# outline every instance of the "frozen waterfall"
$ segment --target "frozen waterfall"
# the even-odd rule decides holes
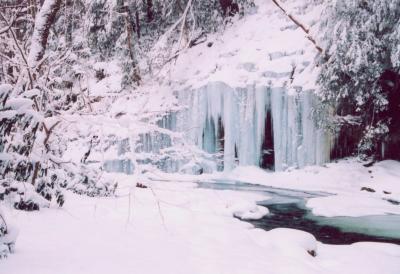
[[[285,88],[273,88],[262,86],[249,86],[245,88],[233,88],[221,82],[213,82],[199,89],[179,91],[177,95],[180,106],[185,106],[180,112],[170,112],[160,116],[154,127],[145,132],[139,134],[135,151],[138,155],[136,159],[138,164],[155,166],[167,172],[184,172],[195,173],[210,172],[214,170],[230,170],[238,165],[254,165],[267,169],[279,171],[292,167],[303,167],[307,165],[322,164],[330,160],[331,149],[333,138],[326,132],[317,128],[311,114],[313,107],[318,102],[312,91],[300,91],[289,94]],[[133,167],[132,163],[126,160],[127,153],[131,150],[127,147],[127,140],[119,140],[118,145],[118,159],[105,165],[105,170],[132,173]],[[182,148],[187,148],[187,144],[195,145],[197,151],[205,151],[206,155],[193,154]],[[183,142],[179,138],[174,141],[172,132],[182,133]]]
[[[180,102],[187,105],[187,109],[178,114],[177,123],[177,130],[186,132],[188,140],[209,153],[221,155],[224,170],[229,170],[238,165],[254,165],[279,171],[291,167],[301,167],[314,164],[321,164],[330,160],[331,138],[326,132],[317,128],[310,115],[316,100],[312,92],[302,91],[290,96],[284,88],[275,88],[250,86],[246,88],[238,88],[234,89],[221,82],[213,82],[197,90],[179,92],[178,97]]]

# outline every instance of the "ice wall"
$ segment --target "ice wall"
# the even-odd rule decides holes
[[[178,96],[181,103],[187,105],[187,109],[178,115],[177,126],[178,130],[185,131],[188,139],[199,147],[210,153],[220,153],[224,170],[229,170],[238,165],[254,165],[266,167],[266,162],[272,155],[273,169],[278,170],[283,170],[289,167],[302,167],[306,165],[319,164],[329,161],[331,137],[323,131],[318,129],[310,115],[316,100],[311,92],[304,91],[289,95],[284,88],[276,88],[248,86],[247,88],[233,88],[221,82],[215,82],[193,91],[181,91]]]
[[[322,130],[317,128],[311,116],[313,108],[318,102],[311,91],[288,92],[285,88],[273,88],[262,86],[248,86],[244,88],[233,88],[221,82],[212,82],[201,88],[193,90],[184,90],[177,93],[179,105],[185,107],[181,111],[168,113],[158,118],[157,126],[146,132],[139,134],[135,150],[137,162],[142,165],[151,165],[167,172],[189,172],[196,173],[209,172],[213,170],[230,170],[238,165],[253,165],[272,170],[280,171],[292,167],[303,167],[307,165],[321,164],[330,161],[331,143],[332,137]],[[106,169],[128,173],[132,172],[131,164],[123,161],[107,163]],[[203,155],[192,156],[190,151],[186,150],[188,143],[208,153]],[[131,150],[127,148],[127,143],[122,140],[119,144],[118,156],[122,157]],[[182,133],[183,142],[172,139],[172,132]]]
[[[271,91],[272,110],[274,137],[275,170],[283,170],[289,167],[303,167],[307,165],[322,164],[330,160],[330,156],[332,140],[331,135],[316,126],[315,122],[311,116],[313,108],[317,102],[317,100],[311,91],[302,91],[294,95],[290,95],[283,89],[276,89]]]
[[[173,145],[173,139],[168,132],[163,132],[163,129],[172,130],[176,130],[176,112],[170,112],[160,116],[155,124],[159,127],[140,134],[136,144],[135,154],[137,152],[137,159],[140,164],[156,166],[159,169],[168,172],[178,172],[181,165],[183,164],[179,157],[175,157],[175,150],[169,150]]]
[[[104,170],[108,172],[113,172],[129,174],[133,174],[134,168],[134,166],[130,159],[114,159],[112,160],[106,160],[103,165]]]
[[[149,165],[154,166],[161,170],[168,172],[177,172],[182,164],[181,162],[164,150],[169,148],[173,145],[171,136],[163,131],[163,129],[176,129],[176,113],[171,112],[155,119],[154,126],[137,134],[136,138],[133,139],[135,154],[135,159],[132,159],[131,146],[131,141],[127,138],[114,140],[108,147],[111,150],[115,150],[110,159],[106,159],[103,164],[104,170],[108,172],[115,172],[129,174],[133,174],[136,164],[143,165]]]

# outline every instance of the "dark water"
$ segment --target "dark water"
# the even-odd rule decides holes
[[[314,235],[318,241],[329,244],[350,244],[363,241],[392,243],[396,244],[400,244],[400,238],[396,238],[377,235],[370,235],[356,232],[344,231],[340,227],[341,225],[345,226],[345,222],[336,226],[326,224],[322,221],[332,218],[320,217],[315,216],[312,220],[310,211],[306,209],[299,203],[286,203],[284,204],[270,204],[265,206],[270,210],[270,214],[259,220],[250,220],[249,222],[253,224],[256,227],[268,230],[281,227],[302,230],[310,233]],[[319,223],[318,219],[322,220]],[[360,222],[362,219],[360,216]],[[357,220],[357,218],[351,218]]]
[[[269,199],[259,203],[259,205],[267,207],[271,213],[258,220],[245,220],[258,228],[269,230],[276,228],[289,228],[301,230],[308,232],[314,235],[318,241],[329,244],[350,244],[363,241],[391,243],[400,245],[400,215],[373,216],[361,217],[332,217],[334,218],[322,217],[313,215],[309,209],[305,207],[306,200],[310,198],[331,195],[331,194],[323,192],[317,192],[301,191],[235,182],[220,181],[212,183],[199,183],[199,187],[204,188],[220,190],[230,190],[256,192],[267,195]]]

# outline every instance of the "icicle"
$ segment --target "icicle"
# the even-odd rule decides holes
[[[253,165],[269,167],[273,165],[275,170],[283,170],[289,167],[303,167],[307,165],[320,164],[329,161],[331,139],[328,134],[317,128],[311,116],[311,111],[316,102],[312,92],[299,90],[294,95],[290,94],[283,88],[274,88],[249,86],[245,88],[234,89],[221,82],[215,82],[193,91],[181,92],[179,96],[181,102],[187,104],[187,110],[179,114],[177,121],[177,128],[186,132],[188,139],[202,149],[210,153],[223,152],[223,162],[224,170],[230,170],[237,165]]]

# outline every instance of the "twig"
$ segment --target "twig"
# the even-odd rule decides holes
[[[55,160],[51,158],[48,159],[55,164],[58,164],[56,165],[61,166],[63,164],[68,164],[72,163],[70,159],[70,161],[66,161],[58,162]]]
[[[5,59],[11,63],[17,66],[21,66],[21,64],[14,61],[12,59],[5,55],[0,52],[0,57],[4,58]],[[23,64],[22,64],[22,66],[27,66]]]
[[[12,25],[13,25],[18,17],[18,15],[19,11],[15,16],[16,17],[12,18],[11,22],[9,24],[6,20],[6,23],[8,26],[0,30],[0,35],[7,32],[11,29]],[[3,18],[5,18],[4,16]]]
[[[47,128],[45,124],[46,123],[43,123],[43,127],[45,131],[46,135],[46,139],[45,137],[43,144],[46,146],[51,134],[53,130],[61,121],[58,121],[55,123],[48,129]]]
[[[29,8],[33,7],[32,5],[28,6],[24,5],[9,5],[5,6],[0,6],[0,9],[9,9],[24,8]]]
[[[130,222],[131,212],[131,192],[132,188],[130,186],[129,190],[128,201],[128,215],[126,223],[126,228]]]
[[[1,218],[5,226],[6,230],[7,233],[8,230],[7,224],[3,216],[0,214],[0,218]]]
[[[181,43],[183,39],[183,34],[186,24],[186,20],[187,14],[192,4],[192,0],[189,0],[187,4],[183,14],[181,18],[182,18],[182,22],[180,30],[180,35],[178,45],[179,48],[181,45]],[[186,48],[186,45],[183,47]]]
[[[164,225],[165,230],[167,230],[167,228],[165,224],[165,220],[163,215],[162,212],[159,200],[154,191],[152,187],[150,185],[149,187],[155,199],[157,204],[160,217],[162,221],[163,227]]]
[[[11,27],[9,29],[14,41],[14,42],[18,49],[24,62],[27,67],[28,77],[29,75],[30,85],[32,89],[33,87],[33,79],[31,74],[29,65],[26,57],[23,51],[19,45],[18,41],[14,32],[11,26],[12,26],[5,17],[2,12],[0,12],[0,16],[7,25]],[[18,14],[20,11],[20,10],[16,13]]]

